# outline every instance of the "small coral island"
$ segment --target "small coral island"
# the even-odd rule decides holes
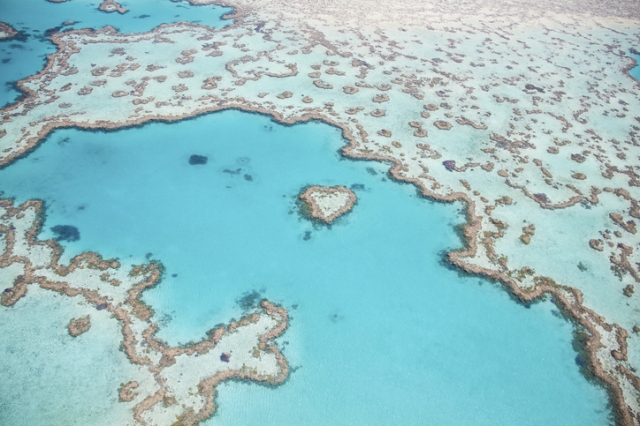
[[[312,186],[307,188],[298,196],[303,203],[303,211],[308,212],[309,217],[323,222],[330,225],[334,220],[350,211],[356,202],[356,195],[348,188],[341,186],[328,187],[320,186]]]
[[[68,327],[69,334],[73,337],[76,337],[84,333],[90,329],[91,325],[90,316],[86,316],[78,319],[72,319],[69,324]]]
[[[123,14],[129,10],[125,8],[124,8],[118,3],[113,0],[103,0],[99,6],[98,10],[109,13],[118,11],[118,13]]]

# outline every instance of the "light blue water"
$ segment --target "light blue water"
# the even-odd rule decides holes
[[[242,313],[235,300],[252,289],[290,309],[292,325],[280,342],[295,371],[284,385],[275,389],[231,383],[219,388],[219,412],[208,424],[269,424],[606,425],[608,413],[605,391],[588,383],[579,373],[571,343],[572,326],[555,315],[551,303],[539,303],[528,309],[513,302],[501,288],[477,278],[462,277],[440,264],[441,252],[461,245],[452,227],[462,219],[455,205],[436,204],[417,197],[413,187],[386,181],[383,165],[341,160],[337,152],[342,143],[338,130],[316,123],[284,128],[259,115],[228,111],[174,124],[157,124],[105,134],[73,130],[57,131],[33,153],[0,172],[0,182],[6,196],[44,199],[48,205],[44,237],[51,236],[49,228],[57,224],[74,225],[80,230],[81,240],[66,244],[69,255],[92,249],[109,256],[143,258],[148,251],[165,264],[168,272],[161,285],[144,295],[164,324],[161,336],[175,343],[201,338],[207,329]],[[330,228],[314,226],[297,215],[294,198],[303,186],[311,184],[365,186],[355,191],[359,201],[352,212]],[[193,154],[208,155],[209,163],[192,167],[187,160]]]
[[[0,387],[0,424],[4,426],[120,426],[130,424],[131,415],[124,404],[119,404],[117,391],[121,383],[129,381],[135,372],[135,367],[128,363],[126,356],[114,342],[122,335],[117,327],[111,327],[105,312],[102,319],[97,318],[101,313],[93,312],[91,330],[80,338],[71,337],[67,329],[70,319],[86,315],[86,310],[78,306],[77,300],[48,291],[33,289],[12,308],[0,307],[0,328],[2,335],[0,346],[0,375],[3,383]],[[38,315],[33,312],[43,312],[47,315]],[[33,336],[41,336],[39,341]]]
[[[587,382],[579,373],[571,343],[572,326],[557,316],[551,303],[539,303],[527,309],[513,302],[501,288],[476,278],[465,278],[441,265],[442,252],[461,245],[452,228],[461,220],[457,206],[436,204],[416,197],[414,188],[386,181],[382,165],[341,160],[337,152],[342,143],[338,130],[315,123],[290,127],[278,126],[264,117],[230,111],[179,123],[157,124],[116,132],[94,133],[71,130],[56,131],[37,151],[0,172],[0,191],[21,201],[39,197],[47,202],[47,221],[41,238],[53,237],[50,227],[61,224],[77,226],[82,239],[66,245],[66,258],[87,250],[139,262],[148,253],[165,264],[167,272],[160,286],[144,294],[163,326],[160,336],[174,343],[200,339],[208,328],[243,314],[236,300],[252,290],[290,309],[291,326],[279,343],[295,369],[287,383],[275,389],[231,383],[219,387],[219,412],[208,424],[271,424],[604,425],[609,414],[605,392]],[[229,9],[147,0],[121,3],[131,11],[124,15],[99,13],[96,2],[78,0],[56,5],[42,0],[3,0],[0,4],[0,19],[31,35],[26,41],[0,42],[0,81],[0,104],[11,102],[18,94],[5,84],[38,72],[55,46],[36,35],[69,19],[81,21],[72,28],[115,26],[126,32],[146,31],[162,23],[186,19],[217,27],[225,24],[219,17]],[[362,184],[354,211],[330,228],[317,228],[297,215],[295,196],[307,184],[344,185]],[[8,390],[26,386],[1,376],[0,395],[15,395],[3,404],[20,404],[57,395],[79,398],[83,395],[55,387],[79,386],[72,380],[30,387],[19,395]],[[190,166],[187,160],[193,153],[210,157],[207,166]],[[34,366],[43,377],[56,377],[55,364]],[[0,342],[0,370],[6,368],[4,348]],[[8,333],[9,322],[1,322],[0,335]],[[28,414],[29,425],[39,413]]]
[[[175,2],[168,0],[142,0],[120,1],[121,6],[130,9],[126,14],[100,12],[97,8],[101,0],[74,0],[56,4],[43,0],[0,0],[0,21],[5,22],[22,32],[18,38],[0,42],[0,108],[15,101],[19,94],[12,86],[14,82],[39,72],[46,63],[46,56],[55,52],[56,48],[44,33],[49,29],[61,26],[66,21],[77,21],[75,25],[64,26],[61,30],[89,28],[95,29],[110,25],[125,33],[136,33],[149,31],[163,23],[186,21],[198,23],[219,29],[233,21],[220,19],[233,9],[216,6],[191,7],[187,2]]]

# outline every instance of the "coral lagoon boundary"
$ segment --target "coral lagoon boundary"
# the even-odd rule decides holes
[[[260,309],[228,325],[209,330],[207,337],[196,343],[173,347],[155,336],[159,327],[152,320],[153,310],[141,300],[142,292],[160,283],[163,267],[157,262],[135,266],[126,272],[116,259],[104,260],[96,253],[87,252],[73,258],[67,267],[59,263],[63,249],[55,240],[37,241],[44,218],[44,207],[41,201],[31,200],[15,208],[11,200],[1,199],[0,204],[0,241],[4,250],[0,256],[0,268],[6,268],[13,273],[12,286],[3,290],[0,301],[4,307],[11,307],[27,294],[29,287],[35,286],[74,298],[84,307],[86,315],[69,323],[69,334],[75,338],[90,331],[92,315],[95,321],[108,321],[111,326],[120,328],[122,340],[112,345],[121,347],[129,362],[137,368],[136,377],[120,389],[120,402],[128,404],[134,420],[140,424],[172,424],[177,420],[182,425],[194,425],[212,416],[216,409],[214,398],[216,386],[225,380],[242,379],[269,385],[278,385],[285,381],[289,373],[288,362],[273,341],[288,328],[288,312],[284,309],[264,299],[260,304]],[[101,310],[105,315],[96,318]]]
[[[520,221],[515,203],[530,203],[544,211],[597,207],[600,197],[627,203],[629,208],[611,207],[612,232],[607,228],[587,243],[595,251],[606,248],[612,266],[631,289],[624,294],[632,302],[634,283],[640,282],[632,257],[637,238],[634,218],[640,219],[639,201],[635,189],[640,181],[634,167],[640,118],[630,116],[639,109],[638,82],[596,79],[607,91],[580,80],[562,57],[554,57],[541,83],[534,85],[517,73],[531,77],[540,73],[513,60],[506,67],[511,76],[496,78],[482,72],[501,63],[483,56],[508,54],[526,55],[533,38],[522,41],[517,38],[531,27],[512,22],[497,29],[479,29],[464,21],[430,22],[430,31],[449,37],[423,59],[401,50],[417,44],[409,30],[347,28],[378,62],[358,51],[353,40],[329,32],[332,24],[320,22],[314,27],[276,21],[266,24],[247,0],[234,12],[235,23],[219,31],[188,23],[162,25],[147,34],[121,35],[112,28],[72,31],[51,36],[59,51],[49,57],[45,70],[17,84],[26,95],[21,102],[0,111],[0,166],[6,166],[31,150],[50,132],[61,127],[111,130],[156,121],[173,121],[230,108],[265,114],[286,125],[317,120],[339,128],[348,143],[341,151],[346,158],[390,163],[390,174],[396,181],[414,184],[423,196],[442,202],[463,202],[468,223],[462,228],[466,247],[448,254],[446,259],[463,271],[499,281],[514,298],[525,304],[549,296],[562,312],[584,330],[583,346],[591,374],[607,387],[619,425],[640,425],[640,382],[627,356],[629,332],[612,318],[592,310],[594,298],[575,281],[569,286],[528,266],[512,267],[496,248]],[[628,33],[628,39],[639,39],[626,21],[591,20],[586,24],[565,16],[551,15],[538,20],[548,33],[571,37],[567,29],[594,28],[593,45],[601,46],[602,61],[613,61],[627,77],[631,62],[623,57],[621,43],[612,39]],[[154,75],[162,67],[139,62],[124,50],[140,43],[151,50],[156,44],[175,47],[173,68]],[[89,66],[78,59],[85,48],[97,50],[104,44],[105,63]],[[96,95],[113,115],[92,114],[82,99]],[[480,144],[473,153],[452,145],[452,133]],[[621,132],[591,126],[601,115],[617,122]],[[292,92],[286,80],[310,78],[302,94]],[[523,228],[522,248],[547,224]],[[509,223],[493,210],[515,211],[518,220]],[[304,57],[314,51],[326,51],[322,65]],[[570,170],[555,159],[560,151],[572,161]],[[267,93],[259,80],[267,77],[277,93]],[[427,134],[422,121],[432,121],[437,137]],[[485,53],[455,51],[463,44],[473,46]],[[223,56],[217,64],[223,75],[210,75],[211,63]],[[70,76],[86,78],[78,92]],[[468,32],[457,33],[448,26],[452,22]],[[561,42],[553,40],[568,49],[580,41]],[[597,69],[582,79],[595,78],[604,71]],[[130,77],[125,87],[117,79],[126,73]],[[458,66],[473,67],[473,77]],[[375,112],[363,118],[364,105]],[[563,117],[566,108],[574,111],[573,117]],[[290,45],[278,40],[288,33]],[[397,110],[407,124],[400,127]],[[427,104],[411,111],[423,98]],[[192,5],[216,2],[191,0]],[[492,111],[482,111],[481,105],[491,105]],[[168,80],[173,92],[161,85]],[[477,36],[461,36],[477,30]],[[433,54],[447,58],[434,61]],[[339,67],[344,60],[352,67]],[[111,94],[100,94],[106,86]],[[601,60],[591,53],[590,61]],[[333,95],[335,89],[346,97]],[[583,90],[590,98],[579,97]]]

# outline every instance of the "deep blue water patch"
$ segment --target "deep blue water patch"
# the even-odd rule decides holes
[[[208,160],[208,157],[206,156],[194,154],[189,157],[189,164],[192,165],[203,165],[207,164]]]
[[[59,242],[65,241],[68,242],[74,242],[80,240],[80,235],[79,231],[76,227],[69,225],[58,225],[51,227],[51,231],[56,235],[55,240]]]

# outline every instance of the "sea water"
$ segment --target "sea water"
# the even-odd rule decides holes
[[[632,68],[629,70],[629,74],[637,80],[640,81],[640,55],[631,53],[629,55],[636,60],[636,66]]]
[[[529,309],[514,302],[500,286],[474,277],[464,277],[442,263],[443,252],[462,246],[453,228],[462,222],[461,205],[438,204],[419,197],[414,187],[389,181],[384,164],[344,160],[337,151],[344,143],[338,130],[317,122],[285,127],[259,115],[228,111],[170,124],[156,123],[116,132],[56,131],[35,152],[0,171],[1,188],[18,203],[34,197],[46,201],[47,213],[42,238],[55,236],[50,228],[56,225],[77,226],[81,240],[65,244],[65,259],[89,249],[135,263],[150,258],[161,260],[167,269],[161,284],[144,295],[163,327],[158,335],[174,344],[202,338],[207,329],[241,315],[251,291],[285,306],[291,314],[291,327],[279,341],[293,368],[290,379],[277,389],[234,383],[219,386],[219,412],[210,424],[466,424],[595,425],[607,423],[606,393],[580,375],[572,342],[572,326],[560,317],[551,302],[533,304]],[[359,201],[352,211],[330,227],[315,225],[300,216],[295,197],[304,186],[320,184],[353,187]],[[206,165],[189,165],[192,154],[208,156]],[[29,397],[38,397],[38,388]]]
[[[572,327],[548,301],[526,307],[515,303],[499,285],[474,277],[463,276],[443,262],[445,252],[462,246],[454,228],[463,221],[462,205],[433,203],[418,196],[414,187],[390,181],[384,164],[346,160],[338,152],[345,142],[337,129],[318,123],[284,127],[260,115],[229,111],[171,124],[156,123],[114,132],[56,131],[33,153],[0,171],[2,197],[15,197],[17,204],[33,197],[45,200],[46,218],[41,238],[54,238],[53,225],[73,225],[81,232],[79,241],[65,243],[64,261],[87,250],[118,258],[126,265],[157,259],[167,268],[161,284],[144,294],[162,328],[158,336],[174,344],[201,339],[208,328],[241,316],[253,300],[265,297],[286,307],[291,315],[290,327],[278,343],[293,368],[288,382],[274,389],[232,381],[219,386],[217,398],[220,410],[207,424],[298,424],[605,425],[610,414],[605,392],[580,375],[578,364],[583,362],[572,346]],[[109,413],[93,393],[72,392],[83,384],[68,377],[60,365],[72,363],[79,377],[90,377],[118,356],[101,345],[87,347],[87,356],[101,363],[76,364],[78,347],[64,360],[33,365],[33,372],[46,380],[27,380],[29,371],[20,375],[2,374],[0,407],[25,406],[24,424],[50,424],[50,419],[34,401],[45,400],[54,405],[73,399],[77,411]],[[178,13],[200,18],[207,9],[166,2],[136,2],[136,10],[122,16],[95,11],[96,3],[75,1],[59,5],[36,2],[46,13],[29,13],[13,0],[1,6],[3,20],[29,33],[55,26],[70,18],[81,21],[75,28],[112,24],[127,32],[147,31],[159,23],[175,21]],[[296,195],[307,185],[343,185],[353,188],[359,200],[353,211],[329,227],[315,225],[299,215]],[[50,42],[33,37],[21,42],[25,50],[0,43],[0,56],[12,58],[1,66],[5,80],[22,78],[42,68],[42,54],[54,52]],[[14,369],[17,359],[0,343],[0,372]],[[0,336],[15,335],[15,322],[0,322]],[[33,323],[33,335],[50,335],[45,320]],[[189,165],[190,155],[208,156],[207,165]],[[10,102],[17,94],[6,86],[3,101]],[[221,25],[219,8],[216,15],[203,24]],[[23,312],[16,320],[28,330],[28,317]],[[45,352],[53,342],[30,342]],[[87,425],[100,423],[88,413]],[[116,381],[104,377],[104,388]],[[52,352],[65,357],[65,348]],[[52,321],[64,325],[52,312]],[[146,13],[152,18],[134,18]]]
[[[139,33],[149,31],[162,24],[183,21],[198,23],[215,28],[220,28],[233,22],[220,17],[231,12],[232,8],[215,6],[192,7],[186,2],[176,2],[169,0],[136,0],[119,2],[123,7],[131,9],[125,14],[103,12],[98,10],[99,0],[74,0],[56,4],[43,0],[1,0],[0,5],[0,21],[7,23],[21,33],[15,38],[0,42],[0,107],[4,107],[15,101],[20,94],[13,86],[16,81],[37,73],[46,65],[46,56],[56,52],[56,47],[49,39],[50,32],[89,28],[98,29],[109,25],[124,33]],[[69,25],[62,25],[68,21],[75,22]]]

